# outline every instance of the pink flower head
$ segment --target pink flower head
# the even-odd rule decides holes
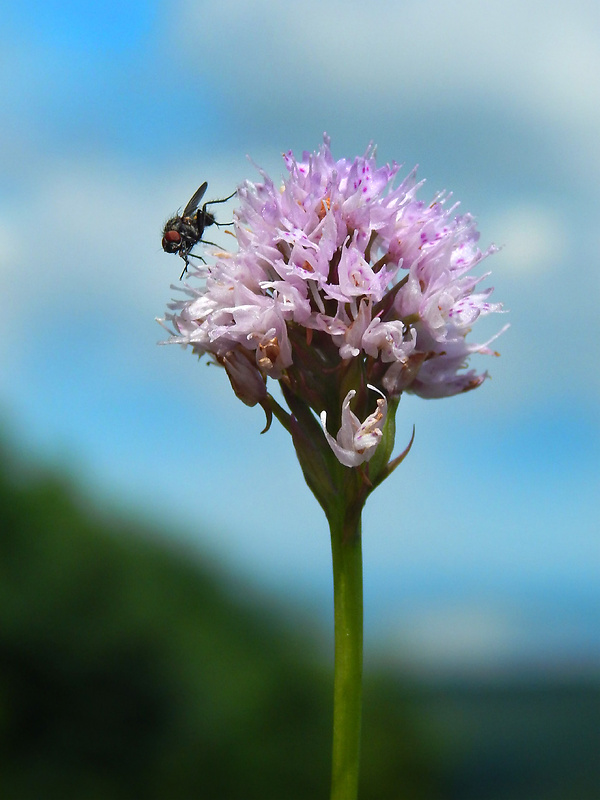
[[[270,376],[317,414],[333,415],[342,425],[335,440],[325,429],[325,437],[340,462],[351,467],[368,460],[381,436],[381,417],[385,418],[384,403],[361,424],[350,409],[350,401],[369,384],[396,400],[404,390],[427,398],[448,396],[473,389],[484,381],[487,375],[465,370],[471,353],[493,354],[484,344],[468,344],[465,338],[478,318],[501,310],[501,304],[488,302],[492,290],[476,290],[482,278],[468,273],[496,248],[483,252],[476,247],[479,235],[470,214],[457,215],[457,204],[447,207],[447,196],[439,193],[430,204],[416,198],[420,187],[414,170],[394,189],[398,164],[377,167],[371,146],[361,158],[333,160],[327,136],[319,150],[296,159],[290,151],[284,155],[288,176],[279,187],[263,172],[261,183],[244,182],[237,190],[240,207],[234,212],[237,253],[215,253],[214,263],[189,269],[196,283],[184,283],[185,299],[172,303],[166,318],[173,328],[169,341],[191,346],[197,354],[207,354],[226,368],[237,395],[245,402],[263,402],[264,383]]]

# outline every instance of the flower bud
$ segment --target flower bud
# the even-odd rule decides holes
[[[267,399],[267,393],[265,379],[254,363],[250,352],[241,348],[237,348],[225,354],[220,360],[226,371],[235,394],[242,402],[251,407]]]

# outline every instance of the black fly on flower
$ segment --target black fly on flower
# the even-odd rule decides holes
[[[218,223],[212,213],[206,209],[210,205],[227,202],[235,195],[235,191],[227,197],[223,199],[205,202],[201,208],[199,208],[200,203],[208,187],[208,183],[204,182],[193,195],[185,207],[181,215],[170,218],[165,224],[163,229],[162,246],[165,252],[172,253],[178,253],[185,263],[180,280],[187,271],[190,256],[202,259],[202,257],[191,253],[196,244],[202,243],[218,246],[203,238],[204,230],[212,224],[221,227],[231,223]]]

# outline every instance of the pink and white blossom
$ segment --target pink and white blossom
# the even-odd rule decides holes
[[[321,419],[332,413],[343,422],[335,440],[324,428],[326,438],[341,464],[355,466],[370,458],[381,436],[381,419],[385,419],[384,400],[362,424],[350,409],[350,402],[369,382],[391,399],[406,391],[428,398],[449,396],[478,387],[488,375],[467,369],[469,357],[474,353],[498,355],[484,344],[467,343],[467,335],[478,318],[501,311],[501,304],[488,302],[492,289],[478,289],[483,278],[469,272],[497,249],[493,246],[482,252],[477,245],[479,235],[472,215],[456,213],[458,204],[448,205],[449,195],[439,194],[429,203],[416,198],[423,183],[417,183],[414,170],[394,188],[398,164],[376,166],[374,147],[355,160],[333,159],[327,136],[319,150],[296,159],[290,151],[283,156],[289,175],[279,187],[263,172],[261,183],[244,182],[238,189],[239,208],[233,213],[238,252],[215,252],[212,264],[189,268],[190,277],[183,285],[184,299],[171,303],[166,319],[173,333],[168,342],[191,346],[195,353],[208,355],[226,368],[237,395],[245,402],[262,401],[266,378],[275,378],[299,396]],[[360,362],[361,384],[349,391],[343,376]],[[321,371],[322,385],[314,375]]]
[[[369,460],[374,454],[383,434],[383,426],[385,422],[387,411],[387,402],[384,395],[377,400],[377,408],[361,423],[357,416],[350,410],[350,403],[356,394],[356,390],[350,390],[342,403],[342,422],[339,432],[335,438],[326,430],[327,412],[323,411],[320,416],[322,426],[326,439],[337,458],[344,466],[355,467]]]

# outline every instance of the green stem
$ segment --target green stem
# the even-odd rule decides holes
[[[335,652],[332,772],[331,800],[356,800],[358,792],[362,690],[363,612],[361,535],[360,511],[356,514],[344,514],[342,520],[330,519],[334,584]]]

